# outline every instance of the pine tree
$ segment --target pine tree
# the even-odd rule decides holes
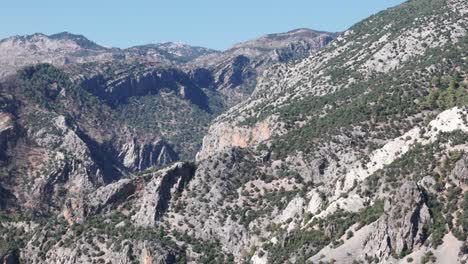
[[[458,89],[456,91],[455,96],[456,100],[456,104],[459,106],[464,106],[468,105],[468,93],[465,88],[464,85],[460,85]]]
[[[456,91],[456,87],[458,86],[456,81],[453,77],[450,81],[449,87],[447,89],[444,93],[445,95],[444,102],[445,100],[445,109],[447,109],[452,108],[456,106],[456,99],[455,95]]]
[[[422,104],[422,108],[425,109],[436,109],[438,106],[437,102],[439,97],[440,93],[438,89],[433,89],[426,98],[425,102]]]

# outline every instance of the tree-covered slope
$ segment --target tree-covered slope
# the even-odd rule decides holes
[[[238,204],[239,210],[225,216],[230,223],[244,226],[234,228],[243,248],[253,247],[256,253],[247,257],[254,261],[266,261],[276,263],[310,261],[314,262],[336,260],[340,263],[367,261],[398,263],[408,254],[418,261],[426,254],[434,254],[441,264],[450,261],[460,262],[464,259],[465,227],[452,223],[464,223],[463,200],[467,174],[464,170],[466,145],[467,65],[467,3],[463,1],[436,1],[414,0],[382,12],[355,25],[320,52],[300,62],[274,66],[266,72],[250,98],[216,119],[205,138],[202,151],[198,153],[199,171],[207,180],[218,174],[225,181],[221,190],[232,192],[233,199],[225,208],[228,212]],[[236,173],[229,168],[245,167],[243,157],[252,160],[248,166],[251,173]],[[226,155],[241,148],[247,154]],[[225,164],[213,168],[210,162]],[[372,207],[380,204],[385,210]],[[268,199],[277,195],[273,203]],[[437,189],[431,185],[436,184],[442,189]],[[450,247],[454,252],[445,252]]]
[[[153,263],[460,263],[467,262],[468,118],[468,3],[463,0],[412,0],[379,13],[353,26],[322,50],[302,60],[268,67],[249,98],[215,119],[204,138],[196,162],[180,162],[164,168],[140,169],[110,183],[105,176],[103,164],[115,164],[114,168],[125,172],[127,164],[140,164],[132,153],[147,153],[130,141],[115,152],[95,152],[112,149],[123,135],[154,136],[156,131],[172,141],[181,140],[173,146],[187,148],[186,137],[204,134],[191,126],[190,119],[198,118],[205,122],[223,101],[221,91],[201,86],[197,74],[176,69],[140,67],[133,63],[126,72],[126,66],[90,65],[86,75],[67,67],[74,80],[70,83],[61,81],[64,72],[43,65],[32,72],[52,71],[44,77],[26,72],[19,75],[19,83],[10,87],[23,87],[24,92],[2,96],[1,102],[0,146],[7,146],[7,151],[0,154],[6,173],[0,184],[3,235],[0,245],[4,258],[17,258],[34,263],[140,262]],[[68,161],[65,172],[39,173],[29,168],[43,168],[32,164],[62,164]],[[20,214],[18,208],[40,208],[45,199],[51,206],[41,214]],[[175,116],[169,113],[183,108],[182,124],[174,124]],[[7,159],[19,154],[29,153],[26,159]],[[109,142],[96,149],[91,142]],[[50,125],[33,129],[38,122]],[[203,92],[207,97],[189,97]],[[163,79],[175,81],[165,86]],[[162,126],[171,128],[164,133]]]

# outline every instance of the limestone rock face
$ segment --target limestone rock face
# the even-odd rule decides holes
[[[131,97],[157,94],[163,91],[173,92],[182,98],[191,102],[203,108],[207,108],[207,97],[197,84],[193,82],[188,74],[176,68],[147,69],[140,73],[131,67],[117,72],[112,76],[107,76],[99,72],[88,76],[84,76],[76,81],[93,94],[113,105],[124,102]]]
[[[239,55],[218,70],[215,74],[215,85],[221,89],[231,89],[243,84],[244,80],[251,78],[255,74],[253,70],[250,65],[250,59],[242,55]]]
[[[142,171],[150,167],[155,166],[161,166],[172,163],[178,159],[176,154],[167,143],[163,140],[151,143],[139,143],[135,137],[129,142],[124,144],[119,155],[119,159],[125,167],[133,171]]]
[[[104,208],[108,206],[115,205],[123,201],[132,194],[136,191],[136,183],[129,179],[123,179],[100,188],[99,188],[89,196],[89,203],[87,206],[90,212],[94,214],[100,212]]]
[[[320,209],[321,206],[323,202],[322,197],[321,199],[320,194],[315,191],[312,191],[310,194],[310,199],[309,203],[307,207],[307,211],[312,214],[316,214]]]
[[[466,184],[468,181],[468,156],[464,155],[461,159],[457,161],[451,173],[452,176],[457,180],[459,185],[463,184],[462,183]]]
[[[194,168],[192,165],[183,163],[176,163],[170,167],[153,176],[153,177],[145,186],[137,203],[139,210],[132,218],[135,224],[141,226],[154,226],[168,208],[172,198],[176,192],[180,192],[193,176]]]
[[[22,178],[27,175],[15,179],[16,185],[9,186],[21,205],[25,207],[40,208],[43,206],[43,202],[51,203],[57,206],[62,206],[64,198],[62,192],[66,191],[71,197],[80,196],[84,193],[94,190],[95,187],[101,185],[106,181],[104,173],[96,166],[95,158],[88,144],[79,136],[79,132],[68,125],[64,116],[57,116],[48,120],[49,124],[41,129],[32,128],[27,131],[27,138],[34,142],[35,148],[21,143],[15,146],[15,153],[18,159],[23,158],[20,154],[24,155],[29,159],[25,160],[32,165],[30,173],[35,176],[29,179]],[[30,181],[33,187],[32,191],[22,188],[21,182],[24,180]]]
[[[428,227],[431,223],[432,219],[427,204],[427,198],[422,190],[421,191],[415,183],[405,183],[398,191],[394,198],[385,202],[384,215],[372,225],[376,229],[368,238],[364,251],[369,255],[373,255],[379,258],[384,258],[389,256],[393,253],[400,255],[406,252],[410,252],[415,248],[422,245],[427,238],[428,231]]]
[[[197,159],[203,159],[211,154],[235,147],[244,148],[257,144],[269,138],[273,133],[269,125],[268,120],[257,124],[254,128],[246,127],[240,127],[227,123],[219,122],[210,127],[208,134],[203,138],[203,146],[201,150],[197,155]]]
[[[15,131],[15,126],[14,121],[10,114],[0,112],[0,162],[6,158],[6,152],[8,148],[9,145],[14,141]]]

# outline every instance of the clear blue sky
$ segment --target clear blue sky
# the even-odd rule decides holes
[[[297,28],[304,27],[327,31],[342,31],[364,18],[379,11],[403,2],[403,0],[111,0],[2,0],[0,11],[0,39],[13,35],[21,35],[39,32],[48,34],[66,31],[83,35],[102,45],[120,47],[170,41],[180,41],[188,44],[220,49],[225,49],[235,43],[251,39],[269,33],[282,32]]]

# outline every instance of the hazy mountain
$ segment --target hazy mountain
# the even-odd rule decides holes
[[[70,34],[72,33],[66,32],[60,32],[62,33],[53,34],[47,37],[52,40],[61,40],[63,41],[68,40],[71,42],[75,43],[80,47],[84,49],[102,50],[106,49],[105,48],[88,39],[82,35]]]
[[[145,57],[160,56],[162,55],[166,57],[171,60],[183,63],[183,62],[187,62],[199,57],[204,56],[211,54],[216,54],[221,53],[218,51],[201,47],[196,47],[181,43],[167,42],[166,43],[156,44],[151,44],[139,46],[132,47],[126,50],[127,52],[139,54]]]

